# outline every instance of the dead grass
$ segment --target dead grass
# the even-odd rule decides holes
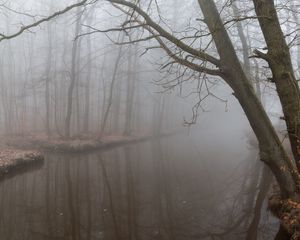
[[[53,137],[49,138],[43,135],[31,135],[24,137],[17,137],[11,138],[6,140],[7,145],[18,148],[30,150],[35,149],[56,152],[75,152],[73,153],[95,150],[111,147],[118,146],[122,144],[132,143],[143,140],[152,137],[148,135],[128,136],[116,135],[104,136],[100,139],[92,138],[93,137],[87,138],[72,138],[67,140],[62,138],[57,137]]]

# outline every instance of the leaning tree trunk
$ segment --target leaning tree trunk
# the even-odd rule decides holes
[[[251,176],[249,190],[249,195],[247,199],[247,205],[251,209],[249,216],[251,218],[250,223],[247,230],[246,239],[249,240],[256,240],[258,236],[258,229],[260,221],[263,204],[268,192],[270,186],[272,181],[272,176],[269,169],[265,166],[261,167],[261,165],[258,158],[252,163],[253,167],[252,172],[256,173]],[[246,35],[244,34],[242,22],[238,21],[236,24],[238,35],[241,41],[242,46],[243,60],[243,64],[244,70],[256,91],[256,94],[260,101],[262,102],[259,79],[258,68],[257,61],[255,61],[255,76],[252,76],[251,71],[251,66],[249,58],[249,50],[250,48],[247,41]],[[239,18],[239,14],[238,7],[236,1],[233,1],[232,4],[233,13],[235,18]],[[261,170],[262,174],[260,180],[259,177]],[[258,189],[258,195],[257,192],[257,187]],[[259,181],[259,185],[257,185]]]
[[[223,72],[223,78],[231,87],[234,91],[234,94],[240,103],[259,142],[260,154],[261,160],[269,166],[275,177],[280,187],[281,191],[283,197],[290,197],[294,198],[298,190],[297,186],[299,182],[299,175],[293,163],[287,155],[264,109],[256,95],[250,81],[245,74],[235,52],[231,41],[224,27],[217,9],[213,0],[198,0],[204,16],[207,25],[211,32],[219,54],[220,56],[221,68]],[[290,90],[289,85],[285,84],[287,88],[284,90],[295,92],[295,88],[291,89]]]
[[[270,66],[273,76],[273,81],[275,82],[277,91],[280,99],[286,123],[291,146],[298,170],[300,170],[300,91],[295,77],[290,54],[288,45],[287,44],[279,22],[276,10],[274,4],[274,0],[253,0],[257,16],[264,16],[258,18],[259,22],[261,28],[267,45],[268,51],[266,54],[256,51],[257,56],[266,60]]]
[[[202,10],[206,24],[207,24],[216,45],[217,50],[220,56],[221,68],[224,80],[228,83],[233,90],[235,95],[242,107],[257,138],[259,143],[261,160],[265,162],[269,166],[276,178],[284,197],[293,196],[297,190],[297,182],[299,182],[299,176],[297,173],[294,165],[287,155],[264,109],[256,95],[250,81],[244,72],[236,54],[232,43],[224,27],[218,11],[213,0],[198,0],[200,6]]]

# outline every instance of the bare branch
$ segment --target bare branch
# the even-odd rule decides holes
[[[3,8],[7,9],[7,10],[16,14],[26,16],[32,18],[38,17],[36,15],[32,15],[27,13],[18,11],[8,7],[4,4],[1,4],[0,6]]]
[[[224,25],[226,25],[233,22],[239,22],[247,20],[251,19],[250,20],[254,19],[265,18],[270,19],[270,17],[266,16],[243,16],[239,17],[233,18],[229,20],[224,22]]]
[[[268,55],[262,52],[257,49],[256,49],[252,52],[255,54],[249,57],[250,58],[259,58],[263,59],[267,61],[269,60]]]
[[[25,31],[27,31],[43,23],[51,20],[52,19],[64,14],[73,9],[80,6],[84,5],[89,1],[87,0],[83,0],[79,2],[71,5],[67,7],[62,10],[58,11],[47,17],[41,19],[31,24],[24,26],[21,27],[20,30],[15,33],[10,35],[0,34],[0,42],[4,40],[6,40],[14,38],[20,35]]]
[[[123,31],[130,30],[142,27],[144,27],[142,26],[146,24],[142,24],[138,25],[130,26],[126,27],[114,28],[105,29],[103,30],[92,27],[93,26],[83,25],[83,26],[88,28],[94,31],[83,33],[77,36],[76,39],[80,37],[87,36],[85,35],[90,35],[96,33],[104,33],[115,32],[119,32]]]
[[[138,39],[125,42],[126,41],[120,42],[114,42],[114,44],[119,45],[123,45],[132,44],[140,42],[148,41],[155,38],[159,37],[159,35],[151,35],[151,36],[143,38]]]
[[[161,37],[165,38],[171,42],[184,51],[191,54],[196,56],[215,65],[216,66],[220,66],[220,60],[200,50],[196,49],[193,48],[184,43],[170,33],[168,32],[152,20],[150,16],[139,7],[135,4],[124,0],[105,0],[112,3],[121,5],[126,6],[132,9],[136,12],[141,16],[143,17],[147,25],[148,25],[156,31],[158,32]]]
[[[177,56],[171,51],[161,39],[161,38],[157,36],[156,39],[160,45],[166,52],[166,53],[178,63],[184,66],[188,67],[194,71],[206,73],[210,75],[214,75],[221,76],[222,74],[223,73],[219,70],[210,69],[193,63]]]

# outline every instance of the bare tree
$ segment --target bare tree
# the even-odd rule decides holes
[[[81,25],[82,12],[80,8],[77,8],[77,16],[75,29],[75,33],[74,35],[75,39],[72,46],[71,68],[70,79],[70,84],[68,90],[68,95],[67,112],[65,122],[65,136],[66,138],[70,138],[71,130],[71,120],[73,104],[73,94],[76,83],[77,78],[77,74],[76,70],[78,69],[77,66],[78,53],[79,45],[79,40],[80,39],[76,38],[79,34],[80,33]]]
[[[276,88],[280,99],[287,127],[288,134],[296,164],[299,171],[300,171],[300,127],[300,91],[295,77],[290,54],[289,47],[286,42],[279,22],[275,6],[274,5],[274,1],[268,0],[270,1],[253,0],[257,16],[268,16],[258,18],[268,49],[267,53],[263,53],[257,50],[255,52],[257,57],[261,58],[267,61],[271,69]]]
[[[120,65],[121,58],[123,54],[123,45],[122,45],[120,46],[119,46],[117,55],[114,66],[113,67],[113,71],[112,78],[110,83],[109,92],[107,103],[104,111],[103,118],[101,125],[99,136],[101,137],[103,135],[107,122],[110,110],[112,105],[113,99],[114,88],[117,80],[117,76]],[[119,34],[120,41],[123,41],[125,36],[123,33]]]
[[[91,37],[89,34],[87,37],[86,44],[87,42],[87,72],[85,88],[85,101],[84,122],[83,131],[86,133],[88,133],[89,129],[90,113],[90,86],[91,82],[92,66],[92,58],[91,53],[92,55],[92,48]],[[87,24],[90,25],[93,18],[93,15],[94,11],[92,10],[89,14]],[[90,32],[90,29],[88,29],[88,33]]]
[[[134,9],[135,13],[132,18],[131,22],[136,23],[135,28],[141,27],[147,30],[152,36],[130,42],[143,41],[151,39],[156,39],[162,49],[177,63],[195,71],[211,75],[217,75],[224,79],[229,86],[233,89],[235,96],[240,103],[259,142],[260,156],[261,160],[269,166],[276,178],[284,197],[295,197],[295,193],[298,191],[299,177],[295,164],[287,155],[264,109],[256,95],[250,80],[245,73],[239,61],[230,39],[213,0],[199,0],[198,2],[204,16],[204,21],[208,28],[216,46],[219,57],[218,59],[210,55],[205,52],[191,47],[170,33],[151,19],[149,15],[136,4],[123,0],[110,0],[110,2],[126,13],[122,6],[128,7]],[[256,56],[263,58],[269,62],[281,101],[288,127],[290,139],[297,165],[297,135],[298,123],[299,99],[298,94],[299,90],[296,84],[294,76],[288,49],[281,31],[273,1],[258,1],[254,0],[256,11],[258,16],[268,16],[258,18],[267,43],[269,52],[265,54],[259,51],[255,51]],[[186,55],[203,62],[207,62],[209,64],[199,64],[192,61],[188,61],[189,57],[181,57]],[[175,52],[170,47],[171,44],[180,50]],[[124,25],[120,30],[126,29]],[[275,31],[276,37],[273,36]]]
[[[136,74],[135,72],[137,68],[137,45],[133,46],[134,50],[133,52],[131,47],[129,47],[129,55],[134,55],[131,57],[132,56],[129,56],[128,67],[128,73],[126,87],[127,87],[126,98],[126,103],[125,120],[124,135],[130,135],[132,131],[132,121],[133,107],[135,91]],[[133,57],[133,62],[132,60],[132,57]]]
[[[50,88],[51,76],[52,56],[53,41],[52,38],[52,25],[50,21],[49,20],[47,28],[48,40],[48,47],[47,58],[45,66],[46,66],[45,73],[45,96],[46,114],[46,132],[49,137],[50,135]],[[50,11],[52,12],[53,5],[53,1],[51,1],[50,6]]]

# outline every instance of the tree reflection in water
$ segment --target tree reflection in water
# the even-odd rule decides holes
[[[209,166],[210,160],[190,146],[188,150],[182,151],[173,138],[160,141],[156,139],[152,141],[128,146],[99,153],[94,153],[77,156],[71,155],[48,155],[43,168],[3,181],[0,185],[1,198],[0,203],[0,232],[1,240],[41,240],[45,239],[88,240],[150,240],[154,239],[165,240],[204,239],[243,239],[246,232],[244,217],[246,213],[244,207],[247,197],[241,197],[241,186],[235,180],[240,177],[241,172],[236,171],[226,180],[220,169]],[[268,232],[260,235],[268,237],[276,226],[266,218],[267,214],[263,211],[263,224],[268,223]],[[234,169],[231,165],[227,169]]]

